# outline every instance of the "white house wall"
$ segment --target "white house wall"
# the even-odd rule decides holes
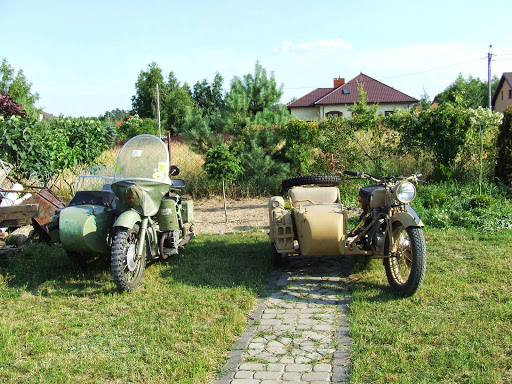
[[[311,121],[318,121],[321,117],[325,117],[328,113],[333,112],[341,112],[345,118],[351,118],[351,112],[347,109],[353,105],[328,105],[328,106],[308,107],[303,107],[291,108],[291,112],[292,116],[302,120]],[[379,104],[377,111],[377,115],[378,114],[386,115],[384,114],[389,111],[391,112],[396,109],[400,109],[405,110],[409,109],[409,104]]]

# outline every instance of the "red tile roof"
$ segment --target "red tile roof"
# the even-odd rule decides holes
[[[334,88],[319,88],[296,100],[288,105],[289,108],[300,107],[310,107],[322,105],[343,104],[353,104],[358,102],[359,98],[359,84],[363,84],[364,90],[367,94],[365,99],[368,104],[377,103],[381,104],[388,103],[413,103],[418,102],[418,100],[380,82],[362,73],[340,87]]]

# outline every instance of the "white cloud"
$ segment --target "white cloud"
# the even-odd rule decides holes
[[[312,42],[303,42],[296,44],[292,42],[288,41],[282,41],[280,48],[274,49],[274,52],[282,52],[286,53],[291,52],[304,52],[308,53],[313,52],[330,52],[338,50],[352,50],[352,43],[346,43],[341,39],[334,39],[332,40],[319,40]]]

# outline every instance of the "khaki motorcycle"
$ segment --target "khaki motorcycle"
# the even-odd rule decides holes
[[[416,186],[422,174],[416,174],[404,178],[390,177],[378,177],[363,172],[345,171],[344,174],[371,181],[371,185],[360,188],[358,198],[362,212],[355,227],[349,230],[348,225],[348,214],[350,210],[340,202],[340,193],[337,186],[341,181],[341,175],[319,175],[301,176],[283,180],[282,184],[284,188],[288,188],[289,207],[286,207],[284,198],[280,196],[271,197],[269,204],[270,236],[273,267],[282,266],[286,256],[293,255],[315,256],[330,255],[362,255],[372,258],[382,259],[389,284],[395,293],[403,298],[415,294],[422,284],[426,272],[427,258],[426,245],[422,229],[424,225],[418,215],[410,205],[416,195]]]

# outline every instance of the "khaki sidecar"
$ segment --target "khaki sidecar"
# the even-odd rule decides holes
[[[293,186],[288,192],[290,209],[288,210],[282,197],[276,195],[270,199],[269,205],[270,239],[272,247],[272,263],[275,267],[281,265],[283,257],[289,254],[298,254],[307,256],[320,255],[341,255],[345,253],[345,243],[347,231],[347,213],[340,201],[339,188],[332,186],[324,186],[313,185],[309,186]]]

